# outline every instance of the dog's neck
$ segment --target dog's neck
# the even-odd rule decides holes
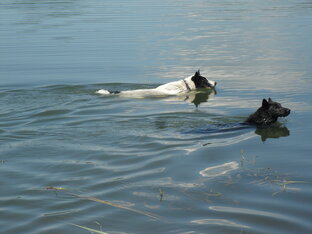
[[[265,111],[264,112],[262,107],[260,107],[256,112],[252,114],[247,118],[245,122],[251,124],[259,126],[267,126],[272,124],[276,122],[278,118],[278,116],[272,115],[269,113]]]
[[[196,89],[195,83],[192,81],[192,76],[190,76],[184,79],[183,80],[184,83],[186,87],[187,91],[197,90]]]
[[[184,82],[187,89],[187,91],[191,91],[191,89],[186,81],[183,79],[183,83]]]

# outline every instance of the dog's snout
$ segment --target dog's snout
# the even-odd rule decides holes
[[[217,82],[215,81],[210,81],[208,82],[210,87],[215,87],[217,84]]]
[[[287,108],[285,108],[283,116],[288,116],[289,115],[291,110]]]

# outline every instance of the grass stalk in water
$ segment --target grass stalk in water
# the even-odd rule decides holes
[[[67,189],[55,187],[47,187],[47,189],[57,191],[61,191],[69,195],[83,199],[93,201],[111,206],[118,208],[127,210],[140,214],[150,217],[157,220],[160,220],[160,217],[155,214],[148,212],[139,210],[121,205],[111,202],[104,200],[99,199],[94,197],[81,195],[70,192]]]
[[[288,180],[283,181],[277,180],[275,180],[271,182],[274,182],[283,186],[283,192],[286,192],[286,186],[289,184],[311,184],[312,182],[302,181],[286,181]],[[274,196],[279,193],[281,192],[279,191],[280,192],[276,192],[271,195]]]
[[[108,233],[94,229],[83,226],[82,226],[75,224],[70,224],[77,227],[78,227],[82,229],[84,229],[93,233],[108,234]]]

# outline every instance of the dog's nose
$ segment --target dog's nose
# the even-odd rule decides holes
[[[287,115],[289,115],[291,111],[292,110],[288,109],[286,111]]]
[[[212,81],[209,83],[211,87],[215,87],[217,84],[217,82],[216,81]]]

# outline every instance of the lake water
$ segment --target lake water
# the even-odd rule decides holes
[[[312,2],[308,0],[214,0],[210,1],[136,0],[131,1],[33,0],[1,0],[0,8],[0,233],[89,233],[99,231],[110,233],[312,233],[312,225],[311,122],[312,116]],[[176,97],[123,98],[116,95],[104,96],[94,94],[97,89],[123,90],[155,87],[160,84],[184,78],[194,73],[198,68],[204,76],[218,82],[216,92],[191,93]],[[268,129],[234,128],[260,106],[263,98],[270,97],[293,111],[288,117],[280,119],[278,124]]]

